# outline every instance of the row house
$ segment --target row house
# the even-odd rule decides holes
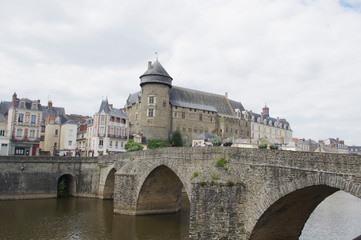
[[[77,148],[79,156],[84,157],[91,156],[92,154],[89,138],[88,140],[88,126],[90,130],[93,123],[93,119],[91,117],[87,117],[84,119],[82,119],[78,126],[77,131]]]
[[[286,119],[274,118],[269,115],[269,109],[266,105],[262,110],[261,114],[254,113],[253,111],[244,111],[241,113],[243,118],[250,123],[251,131],[251,142],[255,144],[260,144],[266,142],[270,144],[287,144],[292,141],[292,136],[293,132],[290,126],[289,122],[286,121]]]
[[[8,113],[7,136],[10,141],[9,151],[9,155],[26,155],[35,156],[39,155],[40,134],[40,130],[42,117],[42,111],[40,103],[40,100],[31,100],[26,98],[18,99],[16,93],[13,94],[12,99],[11,105],[8,109]]]
[[[8,155],[9,153],[9,147],[10,143],[9,139],[7,135],[7,117],[4,116],[4,114],[0,113],[0,156]],[[2,105],[1,103],[1,107],[2,109]]]
[[[94,116],[91,125],[87,125],[86,134],[86,141],[78,141],[78,147],[80,147],[80,144],[85,144],[85,147],[81,147],[87,152],[86,156],[94,156],[105,155],[122,152],[126,152],[125,151],[124,147],[129,138],[128,125],[128,117],[126,113],[121,109],[113,108],[113,105],[108,103],[108,99],[102,101],[101,105],[98,112]]]
[[[42,113],[40,137],[40,155],[61,156],[74,156],[76,148],[76,142],[77,122],[72,120],[68,120],[65,116],[65,109],[62,107],[54,107],[52,101],[48,101],[48,106],[40,106]]]
[[[74,154],[76,146],[76,137],[77,123],[73,121],[66,121],[64,108],[58,107],[54,107],[50,100],[47,106],[42,106],[39,100],[32,100],[25,98],[19,99],[14,92],[11,102],[2,101],[0,112],[0,140],[1,142],[0,155],[25,155],[30,156],[62,154]]]
[[[344,154],[348,154],[348,147],[349,146],[345,145],[344,141],[339,139],[340,138],[333,139],[335,138],[327,138],[329,139],[321,140],[319,142],[319,146],[316,150],[316,152],[326,152]]]
[[[361,155],[361,146],[356,146],[352,145],[354,146],[348,146],[348,153],[350,154],[354,154]]]

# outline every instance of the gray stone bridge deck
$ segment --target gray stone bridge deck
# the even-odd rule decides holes
[[[361,199],[361,156],[320,153],[292,152],[274,150],[213,147],[211,148],[170,148],[121,154],[88,159],[76,158],[24,158],[0,157],[0,199],[56,197],[57,182],[61,176],[67,175],[74,185],[72,192],[73,196],[107,198],[114,198],[114,213],[136,215],[174,212],[179,210],[182,190],[187,193],[190,203],[190,239],[298,239],[305,223],[316,206],[335,191],[342,190]],[[221,159],[225,160],[223,165],[217,167],[216,162]]]

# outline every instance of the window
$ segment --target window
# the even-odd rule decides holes
[[[32,104],[32,109],[36,110],[37,108],[35,103]]]
[[[163,103],[163,107],[167,106],[166,105],[166,101],[164,99]]]
[[[121,136],[125,136],[125,129],[123,127],[121,130]]]
[[[54,135],[57,136],[58,134],[58,129],[56,129]]]
[[[199,117],[199,121],[202,121],[202,114],[200,114]]]
[[[24,102],[20,102],[20,108],[25,108],[25,103]]]
[[[103,146],[103,140],[99,140],[99,146]]]
[[[18,137],[22,137],[22,129],[17,129],[16,136]]]
[[[31,124],[36,124],[36,115],[31,115]]]
[[[154,117],[154,110],[152,109],[148,109],[148,117]]]
[[[68,146],[71,147],[72,145],[72,141],[68,141]]]
[[[119,128],[117,128],[116,131],[116,136],[119,136]]]
[[[111,146],[109,147],[112,147],[113,143],[111,140],[109,145]]]
[[[185,119],[185,112],[182,112],[182,119]]]
[[[154,96],[149,96],[148,99],[148,103],[150,104],[154,104],[155,101],[153,100],[155,100]]]
[[[54,142],[53,146],[56,147],[57,147],[57,142]]]
[[[34,138],[35,136],[35,130],[30,130],[29,136],[30,138]]]
[[[104,122],[105,120],[105,116],[103,114],[101,117],[101,122]]]
[[[104,127],[100,127],[99,135],[102,136],[104,136]]]
[[[115,147],[117,150],[118,146],[118,141],[116,141],[115,143]]]
[[[71,129],[69,129],[68,134],[69,136],[73,136],[73,130]]]
[[[45,126],[41,126],[41,132],[45,132]]]
[[[24,119],[24,114],[20,113],[18,116],[18,122],[21,122],[22,123]]]
[[[123,144],[125,143],[121,142],[121,147],[122,149],[124,145]]]
[[[44,141],[45,137],[44,136],[40,136],[40,141]]]
[[[0,130],[0,136],[5,136],[5,130]]]

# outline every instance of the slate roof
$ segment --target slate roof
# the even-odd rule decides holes
[[[231,116],[235,116],[234,107],[239,108],[243,112],[244,108],[240,102],[232,101],[234,100],[229,100],[229,103],[224,95],[215,94],[206,92],[184,88],[174,86],[174,87],[170,89],[170,103],[176,106],[180,105],[182,107],[189,107],[202,110],[211,111],[215,111],[218,115]]]
[[[279,119],[273,118],[267,115],[265,116],[263,116],[263,120],[266,119],[267,121],[267,125],[269,125],[269,121],[271,120],[272,122],[272,126],[274,126],[274,123],[278,121],[282,124],[281,125],[280,128],[284,128],[285,125],[287,129],[291,130],[289,122],[288,122],[283,119]],[[257,113],[252,113],[252,116],[249,116],[252,118],[253,115],[255,118],[254,122],[255,121],[256,123],[258,118],[261,118],[262,115]],[[262,120],[260,123],[264,124]]]
[[[218,136],[214,134],[208,133],[201,133],[201,134],[197,136],[194,140],[212,140],[216,138],[218,139]]]
[[[182,107],[195,109],[215,112],[219,115],[224,116],[235,116],[234,110],[238,108],[241,112],[245,110],[241,103],[233,100],[228,99],[229,103],[228,104],[227,100],[224,95],[215,94],[196,90],[195,90],[174,86],[169,90],[169,101],[172,106]],[[127,102],[127,106],[131,106],[131,105],[136,103],[137,97],[141,102],[141,93],[140,91],[129,95]]]
[[[151,66],[150,70],[149,68],[143,75],[140,76],[141,79],[143,76],[150,75],[159,75],[171,78],[172,79],[170,76],[157,59]]]
[[[108,103],[108,99],[104,100],[103,99],[99,109],[98,113],[101,113],[103,111],[106,113],[111,115],[112,116],[121,118],[128,119],[128,115],[122,110],[113,108],[110,108]]]
[[[52,110],[48,109],[48,106],[43,106],[40,104],[38,104],[38,108],[42,113],[42,122],[45,122],[46,115],[48,114],[55,115],[56,117],[63,116],[65,119],[65,109],[62,107],[52,107]],[[0,111],[0,114],[4,115],[7,119],[8,116],[8,112],[11,107],[12,102],[4,101],[2,103],[2,107]],[[25,101],[25,105],[26,109],[31,109],[31,107],[32,101],[28,99],[20,99],[23,101]],[[14,104],[15,107],[19,107],[20,100],[17,100],[16,100]]]
[[[0,122],[7,122],[7,117],[6,117],[2,114],[0,114]]]
[[[131,106],[131,105],[136,103],[136,102],[138,98],[139,103],[141,100],[141,91],[134,93],[129,95],[127,101],[127,106]]]

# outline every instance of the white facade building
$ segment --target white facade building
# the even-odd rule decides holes
[[[112,104],[108,104],[108,99],[102,101],[99,111],[94,115],[92,125],[87,127],[87,141],[90,146],[88,152],[88,156],[94,156],[105,155],[122,152],[126,152],[125,151],[124,147],[129,138],[129,134],[128,127],[129,122],[127,114],[122,110],[113,108]]]

